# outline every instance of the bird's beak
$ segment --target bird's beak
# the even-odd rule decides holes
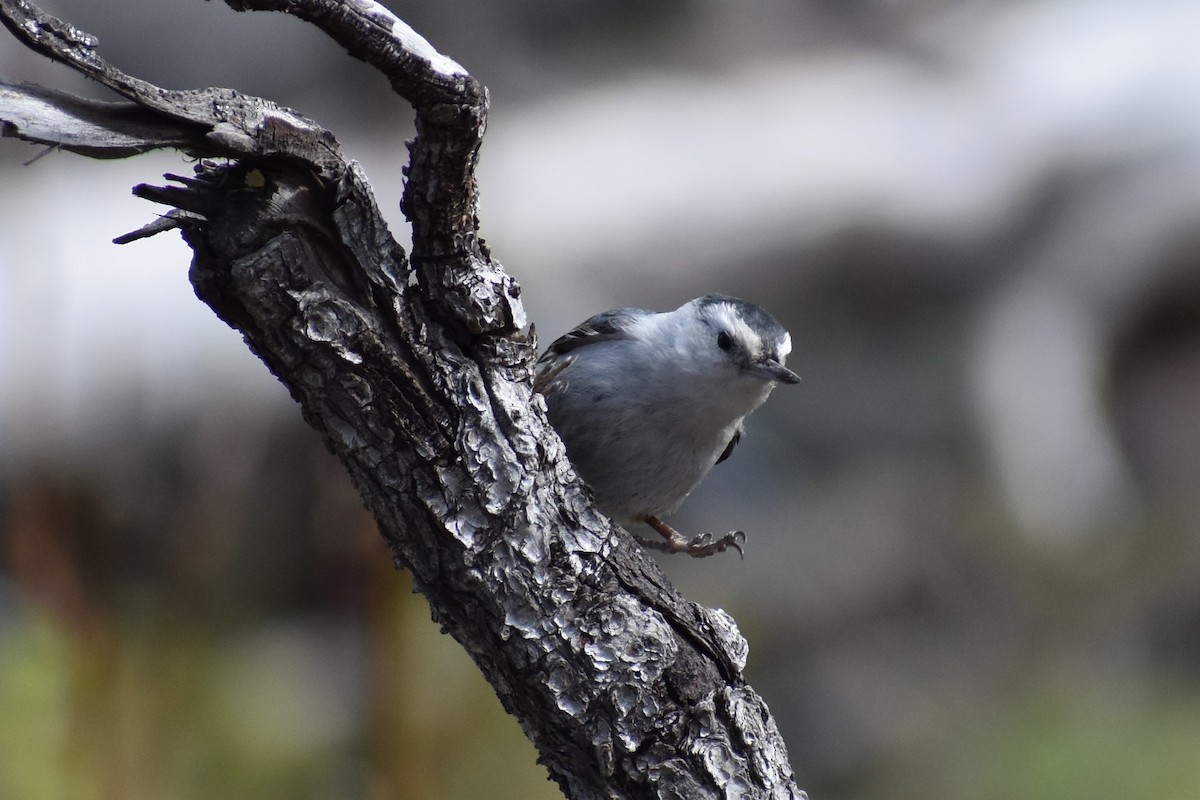
[[[780,383],[795,384],[801,380],[797,374],[773,358],[766,358],[751,365],[751,371],[766,379]]]

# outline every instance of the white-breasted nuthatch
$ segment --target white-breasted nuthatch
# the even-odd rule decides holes
[[[644,522],[664,537],[664,541],[637,538],[644,546],[702,557],[733,547],[741,553],[745,535],[740,530],[718,537],[706,533],[689,541],[659,518],[677,509],[713,466],[729,456],[742,435],[744,418],[762,404],[777,383],[797,384],[799,377],[783,365],[791,346],[789,334],[775,318],[755,304],[722,294],[708,294],[667,313],[627,308],[599,313],[552,343],[538,360],[534,388],[545,397],[549,419],[563,441],[568,456],[580,477],[592,488],[597,508],[619,523]]]

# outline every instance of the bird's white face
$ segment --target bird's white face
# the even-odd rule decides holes
[[[732,378],[741,377],[769,382],[795,382],[796,377],[782,366],[791,348],[790,335],[773,319],[755,307],[753,316],[748,316],[743,306],[722,302],[711,302],[695,307],[696,339],[691,345],[706,354],[716,370]]]
[[[736,363],[745,365],[765,357],[770,358],[782,364],[791,349],[790,335],[783,331],[782,338],[766,341],[761,331],[755,329],[732,305],[718,304],[709,307],[701,317],[707,320],[712,331],[710,338],[717,347]]]

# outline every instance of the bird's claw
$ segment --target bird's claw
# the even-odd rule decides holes
[[[655,517],[650,517],[646,522],[663,536],[663,540],[649,540],[635,536],[639,543],[646,547],[670,553],[684,553],[695,558],[707,557],[725,551],[732,547],[744,561],[744,545],[746,541],[746,534],[742,531],[734,531],[716,538],[710,533],[704,533],[690,540],[685,539],[681,534]]]
[[[744,560],[744,546],[746,539],[746,535],[743,531],[737,530],[716,538],[710,533],[701,534],[685,544],[683,549],[675,552],[685,552],[689,555],[697,558],[710,556],[724,551],[731,547],[739,552],[739,557]]]

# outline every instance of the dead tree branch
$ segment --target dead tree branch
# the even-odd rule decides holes
[[[683,599],[632,540],[592,508],[587,491],[572,472],[529,379],[537,342],[527,335],[518,284],[488,252],[478,235],[474,173],[489,106],[485,88],[380,5],[366,0],[228,0],[237,9],[286,11],[317,25],[355,56],[378,68],[415,110],[417,119],[403,208],[414,229],[411,261],[391,237],[358,166],[345,160],[333,135],[294,111],[228,90],[167,91],[127,75],[101,60],[92,37],[20,0],[0,0],[4,24],[24,44],[101,82],[124,99],[104,104],[33,86],[0,83],[2,133],[100,158],[121,157],[168,146],[202,158],[194,174],[161,188],[139,184],[134,193],[173,208],[165,217],[120,242],[178,227],[195,253],[189,274],[198,296],[231,326],[284,384],[351,476],[396,556],[428,599],[434,619],[463,645],[538,748],[551,777],[573,798],[662,797],[799,797],[781,738],[763,701],[741,678],[748,647],[729,616]]]

